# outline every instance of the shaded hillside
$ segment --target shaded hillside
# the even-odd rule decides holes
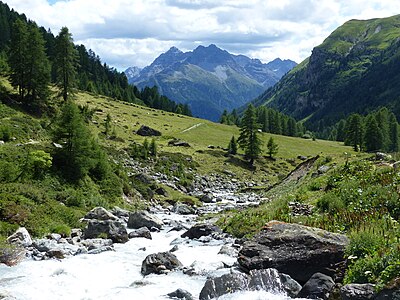
[[[353,112],[365,113],[381,106],[386,106],[392,109],[399,118],[400,114],[400,88],[398,84],[400,80],[400,75],[398,71],[400,67],[400,14],[389,18],[365,20],[350,20],[336,30],[319,46],[314,48],[311,56],[300,64],[285,76],[274,87],[269,89],[255,101],[255,105],[268,105],[274,107],[299,119],[305,119],[307,127],[313,130],[321,130]]]
[[[150,65],[139,71],[133,67],[126,70],[129,81],[140,88],[144,86],[157,86],[162,94],[180,103],[188,103],[194,115],[215,121],[219,118],[224,109],[231,110],[258,96],[263,91],[274,84],[286,73],[296,65],[293,61],[277,59],[265,65],[259,59],[251,59],[243,55],[233,55],[226,51],[221,49],[214,45],[207,46],[209,47],[199,46],[194,51],[185,53],[174,47],[162,54]]]

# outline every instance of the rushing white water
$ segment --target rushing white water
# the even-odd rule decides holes
[[[222,264],[233,265],[237,258],[218,253],[224,241],[213,241],[206,243],[179,238],[184,231],[167,231],[171,228],[166,227],[161,232],[152,233],[153,239],[135,238],[124,244],[115,244],[115,251],[106,252],[94,255],[84,254],[61,260],[52,260],[40,261],[26,260],[14,267],[0,266],[0,294],[7,293],[18,299],[24,300],[33,299],[74,299],[147,299],[170,299],[165,295],[180,288],[188,291],[197,299],[208,276],[218,276],[230,272],[230,268],[224,268]],[[182,270],[171,272],[167,275],[150,275],[143,277],[140,272],[142,262],[147,255],[170,250],[177,243],[179,249],[174,253],[184,266],[193,266],[199,275],[191,276],[183,274]],[[229,300],[246,299],[269,299],[274,300],[289,299],[282,295],[276,295],[266,292],[241,292],[223,296],[219,298]],[[185,217],[174,214],[168,215],[159,215],[164,218],[184,221],[188,224],[193,224],[194,216]],[[140,250],[143,246],[146,250]]]

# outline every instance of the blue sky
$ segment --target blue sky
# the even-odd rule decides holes
[[[294,60],[300,62],[311,54],[313,48],[321,43],[335,29],[349,19],[364,19],[390,16],[400,13],[400,1],[393,0],[228,0],[69,0],[5,0],[8,5],[46,28],[50,28],[56,34],[62,26],[67,26],[73,34],[75,42],[82,43],[96,52],[108,64],[122,70],[130,66],[147,66],[161,53],[174,46],[184,51],[192,50],[199,45],[208,45],[212,43],[235,54],[242,54],[268,62],[277,57]]]

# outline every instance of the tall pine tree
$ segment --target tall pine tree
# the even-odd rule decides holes
[[[383,136],[382,132],[379,127],[375,117],[372,115],[368,115],[366,119],[365,126],[365,147],[366,151],[371,152],[379,150],[382,150],[383,146]]]
[[[255,159],[261,154],[262,150],[261,151],[262,142],[258,135],[259,124],[257,122],[256,110],[252,104],[250,104],[244,113],[244,115],[241,122],[240,135],[237,141],[242,149],[244,150],[245,154],[245,158],[249,160],[250,164],[253,165]]]
[[[54,63],[56,74],[56,84],[60,90],[59,94],[66,102],[69,98],[69,96],[73,94],[73,90],[76,85],[77,70],[78,64],[78,53],[74,46],[72,35],[69,31],[67,27],[63,27],[60,32],[56,38],[56,43],[55,48],[56,50]]]

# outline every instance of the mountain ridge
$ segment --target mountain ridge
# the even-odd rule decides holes
[[[400,80],[400,75],[397,71],[400,67],[400,14],[387,18],[376,18],[368,20],[352,20],[348,21],[331,33],[322,44],[313,49],[311,56],[298,65],[282,78],[274,87],[270,88],[253,102],[256,105],[267,105],[275,108],[300,120],[304,120],[309,128],[316,131],[320,131],[352,113],[367,113],[382,106],[387,106],[395,112],[396,116],[400,118],[400,89],[397,84]]]
[[[145,67],[137,74],[133,75],[129,67],[126,72],[129,83],[140,87],[156,85],[160,92],[170,98],[180,103],[188,103],[194,115],[211,120],[217,121],[225,109],[231,110],[245,104],[261,94],[266,88],[274,84],[287,72],[297,64],[293,61],[277,59],[266,64],[257,59],[253,59],[243,55],[234,55],[212,44],[206,47],[201,45],[192,51],[183,52],[174,46],[157,57],[150,65]]]

